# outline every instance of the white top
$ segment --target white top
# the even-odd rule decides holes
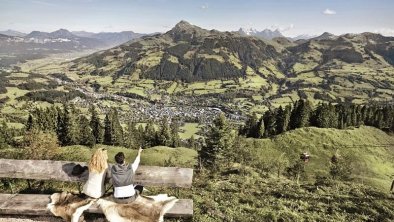
[[[106,169],[105,171],[101,173],[89,172],[89,177],[83,187],[83,193],[91,197],[95,198],[99,198],[104,195],[105,191],[104,181],[105,179],[106,173]]]
[[[139,165],[140,161],[140,154],[138,154],[132,165],[133,174],[134,173],[135,173]]]
[[[127,185],[129,186],[115,187],[114,192],[114,196],[115,198],[130,197],[135,195],[135,190],[133,185]]]

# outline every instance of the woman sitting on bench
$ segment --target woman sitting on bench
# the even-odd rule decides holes
[[[93,198],[99,198],[103,196],[105,192],[105,180],[107,172],[108,166],[107,159],[108,161],[107,150],[105,149],[97,149],[93,155],[89,163],[89,174],[88,179],[84,185],[83,188],[83,192],[84,194]]]

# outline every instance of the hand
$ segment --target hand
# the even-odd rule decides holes
[[[144,150],[140,147],[139,147],[138,154],[142,154],[140,153]]]

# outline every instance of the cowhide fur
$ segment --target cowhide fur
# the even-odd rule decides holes
[[[179,200],[174,197],[170,197],[166,194],[162,194],[155,196],[138,196],[136,200],[128,204],[120,204],[113,202],[109,200],[101,199],[98,200],[97,203],[102,210],[106,217],[108,221],[113,222],[164,222],[164,214],[173,207],[177,200]]]
[[[88,198],[90,197],[82,198],[73,194],[67,192],[55,193],[51,195],[51,202],[46,207],[56,216],[62,217],[65,221],[70,222],[76,222],[83,221],[83,217],[81,217],[82,213],[92,205],[96,199]]]

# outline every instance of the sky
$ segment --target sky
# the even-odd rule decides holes
[[[316,35],[326,32],[336,34],[370,32],[376,32],[386,35],[394,36],[394,0],[0,0],[0,30],[11,29],[28,33],[34,30],[45,31],[53,31],[63,28],[73,31],[107,32],[130,31],[141,33],[166,32],[182,19],[205,29],[216,29],[222,31],[235,31],[241,27],[262,30],[266,28],[273,29],[278,29],[286,36],[292,37],[303,34]]]

